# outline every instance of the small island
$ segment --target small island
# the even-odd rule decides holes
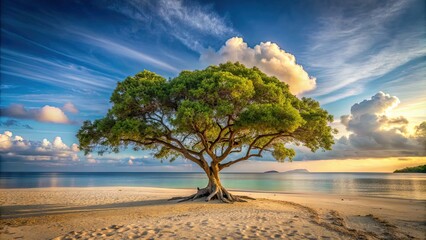
[[[279,172],[275,170],[272,170],[268,171],[263,172],[269,174],[272,173],[279,173]]]
[[[426,165],[419,165],[421,166],[411,167],[407,167],[403,169],[395,170],[394,173],[426,173]]]

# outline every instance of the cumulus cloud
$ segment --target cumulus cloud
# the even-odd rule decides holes
[[[79,152],[80,150],[78,145],[74,143],[71,145],[71,150],[74,152]]]
[[[366,114],[384,115],[399,105],[400,101],[396,96],[391,96],[380,91],[380,92],[375,95],[370,98],[372,99],[364,100],[359,103],[355,103],[351,108],[351,114],[354,116],[360,116]]]
[[[382,92],[379,92],[369,99],[353,105],[351,109],[351,114],[342,116],[341,121],[348,131],[353,132],[349,136],[349,141],[354,147],[362,149],[392,149],[404,147],[409,148],[410,142],[407,136],[407,128],[408,120],[402,116],[394,118],[391,118],[387,116],[400,102],[398,98]]]
[[[335,144],[332,151],[311,153],[300,147],[295,147],[299,150],[296,159],[300,160],[333,159],[366,158],[370,157],[374,158],[424,156],[425,152],[421,145],[416,139],[416,136],[411,136],[408,126],[409,122],[407,118],[403,116],[391,117],[400,102],[396,96],[392,96],[383,92],[379,92],[369,99],[364,100],[359,103],[356,103],[351,107],[350,114],[341,116],[341,123],[350,134],[347,136],[343,136],[335,140]]]
[[[10,149],[12,146],[12,140],[11,142],[12,133],[10,131],[6,131],[2,134],[0,134],[0,151]]]
[[[68,124],[72,123],[61,109],[53,106],[45,105],[44,107],[40,108],[29,109],[20,104],[12,104],[6,108],[0,108],[0,112],[2,116],[7,117],[22,119],[26,119],[35,120],[41,122],[59,123],[64,124]]]
[[[42,107],[36,116],[39,121],[43,122],[62,123],[69,123],[69,121],[67,117],[61,109],[54,107],[53,107],[47,105],[43,107]]]
[[[296,61],[295,56],[286,52],[276,44],[271,42],[262,42],[251,49],[242,38],[234,37],[226,41],[225,45],[220,48],[217,52],[213,49],[209,49],[203,52],[200,57],[200,61],[206,64],[217,64],[229,61],[234,62],[238,61],[249,67],[257,66],[261,70],[267,74],[275,76],[282,81],[288,83],[290,90],[293,94],[299,94],[314,89],[316,85],[316,79],[309,76],[302,66],[297,64]]]
[[[2,134],[0,134],[0,156],[5,159],[11,158],[20,160],[35,161],[79,161],[79,158],[77,154],[78,150],[78,146],[74,144],[70,147],[63,142],[60,136],[54,138],[53,142],[48,141],[50,140],[44,139],[41,141],[32,141],[26,140],[20,136],[13,136],[12,132],[6,131]]]
[[[67,104],[66,102],[62,108],[63,111],[72,113],[76,114],[74,113],[78,113],[78,110],[73,103],[69,102],[67,102]]]

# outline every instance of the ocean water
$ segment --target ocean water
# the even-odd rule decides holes
[[[412,174],[374,173],[274,173],[270,174],[258,173],[221,173],[222,184],[229,189],[293,193],[308,193],[313,192],[317,193],[381,197],[390,198],[399,198],[419,200],[426,200],[426,174]],[[53,187],[90,187],[113,186],[139,186],[173,188],[189,188],[204,187],[207,183],[207,179],[204,173],[172,173],[158,172],[122,173],[112,172],[94,173],[88,172],[74,173],[70,172],[50,173],[9,173],[1,172],[0,177],[0,188],[30,188]]]

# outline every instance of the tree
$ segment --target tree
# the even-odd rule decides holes
[[[209,180],[207,187],[198,190],[194,195],[180,199],[185,200],[206,197],[206,201],[217,198],[225,202],[243,201],[243,197],[230,194],[221,184],[219,174],[221,170],[254,157],[261,157],[269,151],[276,160],[282,162],[287,158],[291,160],[295,155],[295,150],[286,147],[286,143],[301,144],[315,151],[319,149],[330,150],[333,143],[333,129],[327,124],[333,121],[333,117],[320,107],[319,103],[309,98],[299,99],[290,93],[288,85],[273,77],[268,76],[255,67],[250,69],[239,63],[229,63],[211,66],[203,70],[183,71],[175,78],[168,81],[159,75],[145,70],[118,83],[111,97],[112,107],[104,118],[93,121],[85,121],[77,135],[81,148],[87,154],[95,150],[100,154],[107,152],[117,152],[121,149],[131,146],[134,150],[149,149],[155,152],[154,158],[174,160],[178,157],[186,158],[199,166],[206,174]]]

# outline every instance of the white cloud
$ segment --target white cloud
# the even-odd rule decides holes
[[[20,136],[15,136],[14,139],[14,141],[23,141],[24,139]]]
[[[74,152],[79,152],[80,150],[78,145],[74,143],[71,145],[71,150]]]
[[[7,108],[1,108],[0,111],[2,116],[7,117],[22,119],[28,119],[35,120],[41,122],[59,123],[64,124],[70,124],[71,122],[65,114],[60,108],[54,107],[47,105],[41,108],[27,109],[23,105],[19,104],[12,104]]]
[[[63,111],[72,113],[76,114],[74,113],[78,113],[78,110],[72,102],[68,102],[66,103],[65,103],[63,107],[62,106]]]
[[[301,147],[295,147],[298,151],[297,159],[309,160],[322,159],[338,159],[378,157],[388,157],[423,156],[425,153],[421,146],[411,134],[408,127],[409,122],[405,116],[397,116],[393,117],[393,113],[397,108],[400,101],[397,97],[381,92],[379,92],[370,98],[354,104],[351,109],[351,114],[341,116],[341,123],[350,134],[347,136],[343,136],[335,140],[335,144],[332,151],[312,153]]]
[[[356,117],[363,116],[361,115],[367,114],[384,115],[388,112],[392,110],[399,105],[400,101],[396,96],[391,96],[380,91],[369,99],[370,100],[363,100],[363,101],[359,103],[355,103],[351,108],[351,114]]]
[[[217,52],[212,49],[209,49],[203,52],[200,57],[200,61],[206,64],[217,64],[229,61],[234,62],[238,61],[249,67],[255,66],[267,74],[275,76],[282,81],[288,83],[290,90],[293,94],[299,94],[314,89],[316,85],[316,79],[309,76],[302,66],[297,64],[294,55],[286,52],[276,44],[271,42],[262,42],[253,48],[248,47],[242,38],[234,37],[226,41],[225,45],[220,48]]]
[[[63,142],[60,136],[54,138],[53,143],[46,139],[44,139],[41,141],[32,141],[26,140],[20,136],[14,136],[10,131],[6,131],[4,134],[0,134],[0,156],[4,157],[5,159],[10,158],[21,160],[44,161],[79,161],[79,157],[74,149],[79,147],[74,143],[71,148]]]
[[[351,109],[351,115],[346,115],[341,117],[341,121],[348,131],[353,132],[349,136],[349,140],[352,145],[357,148],[368,149],[394,149],[403,147],[410,148],[410,142],[407,135],[406,126],[408,124],[408,120],[402,116],[394,118],[389,117],[386,115],[401,103],[398,98],[382,92],[379,92],[370,99],[354,104]]]
[[[61,150],[69,150],[70,148],[64,143],[62,141],[61,137],[57,136],[54,140],[52,145],[53,147],[53,148]]]
[[[0,134],[0,151],[2,150],[6,150],[11,148],[12,144],[12,140],[11,139],[12,133],[10,131],[6,131],[2,134]]]

